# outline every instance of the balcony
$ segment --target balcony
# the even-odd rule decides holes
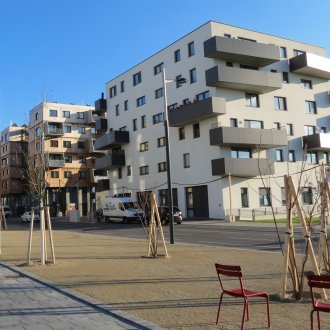
[[[218,127],[210,130],[210,146],[224,146],[229,147],[233,146],[238,147],[259,147],[263,149],[266,149],[283,146],[286,146],[288,142],[287,139],[287,134],[285,130],[265,129],[246,128],[240,127]]]
[[[310,76],[324,79],[329,80],[330,78],[330,59],[324,57],[309,53],[305,53],[292,58],[289,61],[290,67],[290,71],[292,72]]]
[[[91,124],[95,124],[96,120],[100,117],[93,111],[91,110],[87,112],[87,121],[89,125]]]
[[[221,176],[230,174],[234,176],[247,177],[255,177],[260,175],[269,175],[275,173],[274,164],[267,159],[241,158],[221,158],[217,159],[214,159],[211,161],[212,173],[213,176]]]
[[[316,133],[316,134],[304,136],[302,138],[303,142],[303,146],[307,148],[307,150],[322,151],[330,151],[330,133]]]
[[[103,157],[97,158],[95,161],[95,169],[98,170],[107,170],[111,169],[125,166],[125,154],[113,154],[111,155],[107,155]]]
[[[218,117],[218,116],[226,113],[226,108],[225,99],[216,97],[211,97],[204,100],[186,104],[169,111],[168,113],[170,126],[179,127],[199,121],[211,118]]]
[[[64,134],[63,127],[63,123],[51,122],[46,122],[45,125],[45,136],[61,136]]]
[[[129,132],[127,131],[114,131],[97,138],[95,141],[94,148],[97,150],[105,150],[123,145],[124,144],[129,143]]]
[[[90,176],[91,183],[97,183],[101,180],[108,180],[108,176],[106,170],[99,170],[91,169],[91,178]]]
[[[103,113],[107,112],[107,103],[106,99],[102,98],[95,101],[95,110],[93,111],[94,113],[99,115]]]
[[[89,139],[87,142],[87,152],[90,154],[95,153],[99,153],[103,154],[106,152],[103,150],[97,150],[95,147],[95,139]]]
[[[64,154],[48,154],[47,161],[47,166],[50,168],[56,168],[65,167],[65,165]]]
[[[247,91],[248,92],[262,93],[266,93],[282,88],[282,75],[279,73],[277,73],[232,67],[215,66],[205,71],[206,81],[207,86],[224,88]]]
[[[204,56],[206,57],[235,62],[258,67],[262,67],[276,62],[280,60],[280,54],[279,47],[271,44],[266,44],[260,43],[237,39],[214,36],[204,42]]]
[[[108,118],[100,117],[96,120],[95,131],[96,129],[97,133],[107,131],[108,128],[107,119]]]

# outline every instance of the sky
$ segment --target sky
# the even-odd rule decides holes
[[[330,0],[311,1],[307,0],[278,0],[274,1],[258,0],[120,0],[0,0],[0,132],[12,123],[20,125],[28,122],[28,113],[35,106],[44,101],[93,105],[104,91],[105,83],[210,20],[283,37],[324,47],[330,58]]]

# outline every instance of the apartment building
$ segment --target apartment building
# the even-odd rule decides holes
[[[24,210],[24,206],[27,202],[28,198],[28,192],[26,182],[22,177],[22,171],[24,164],[25,155],[27,152],[28,131],[26,126],[18,126],[17,124],[13,124],[1,132],[0,157],[1,161],[0,168],[0,183],[1,205],[9,205],[14,214],[20,214],[20,212]]]
[[[95,102],[95,111],[104,117],[97,120],[98,136],[95,142],[95,147],[108,153],[96,160],[96,169],[108,171],[110,180],[109,195],[130,194],[136,199],[146,191],[155,191],[159,204],[166,204],[167,183],[164,120],[165,103],[167,104],[170,127],[170,153],[174,204],[189,218],[223,218],[230,213],[237,215],[244,209],[268,208],[271,204],[277,207],[283,206],[283,176],[290,173],[297,182],[302,167],[307,170],[323,163],[329,165],[330,135],[330,108],[329,95],[330,63],[324,48],[271,35],[210,21],[106,83],[106,98]],[[311,188],[307,185],[303,190],[303,203],[311,203]],[[272,178],[272,180],[261,180],[261,174]],[[182,83],[182,78],[186,78],[188,83]],[[165,84],[162,78],[165,68]]]
[[[89,216],[95,209],[95,190],[97,185],[98,177],[94,170],[95,159],[100,152],[94,150],[95,120],[94,107],[74,104],[67,104],[52,102],[43,102],[32,109],[29,113],[29,155],[32,156],[37,153],[44,153],[47,164],[47,171],[46,175],[48,187],[47,190],[47,203],[50,207],[53,215],[65,214],[70,209],[74,208],[79,211],[80,216]]]

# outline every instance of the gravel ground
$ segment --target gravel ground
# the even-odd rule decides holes
[[[306,288],[305,298],[300,302],[290,298],[282,302],[279,297],[283,258],[281,254],[183,244],[167,245],[170,257],[146,258],[148,244],[147,240],[138,240],[68,231],[53,231],[57,264],[44,266],[39,265],[39,232],[34,232],[32,255],[33,263],[27,267],[26,262],[28,239],[28,231],[15,231],[10,230],[2,232],[2,252],[0,259],[25,269],[41,277],[67,288],[90,296],[102,302],[169,329],[239,329],[243,308],[242,300],[228,297],[224,298],[220,322],[217,327],[215,323],[219,294],[219,285],[214,266],[215,262],[241,265],[243,271],[245,287],[269,292],[271,300],[271,315],[272,329],[310,329],[309,317],[311,302]],[[266,306],[260,298],[250,299],[250,321],[246,322],[246,329],[267,329]],[[330,329],[330,314],[321,313],[322,329]],[[159,252],[164,253],[160,244]]]

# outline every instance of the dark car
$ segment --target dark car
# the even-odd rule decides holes
[[[162,225],[166,225],[169,224],[170,221],[169,208],[168,206],[159,206],[158,209],[161,220]],[[178,223],[176,224],[181,224],[182,222],[182,213],[180,209],[178,207],[174,206],[173,209],[173,214],[174,222]]]

